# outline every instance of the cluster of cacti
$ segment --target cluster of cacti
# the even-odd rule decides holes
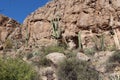
[[[56,18],[51,21],[53,31],[52,35],[55,39],[59,39],[61,36],[61,31],[59,25],[59,18]]]

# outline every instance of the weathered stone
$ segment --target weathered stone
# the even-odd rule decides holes
[[[78,60],[89,61],[90,59],[88,56],[83,53],[79,52],[79,54],[78,52],[76,57]]]
[[[52,63],[55,65],[58,65],[59,63],[65,59],[66,59],[66,57],[63,53],[53,52],[55,53],[50,53],[45,57],[49,60],[53,62]]]
[[[0,41],[5,42],[5,41],[7,38],[11,39],[15,39],[17,35],[18,36],[19,36],[19,40],[20,39],[23,37],[18,35],[18,34],[22,34],[20,33],[22,32],[18,31],[20,32],[16,31],[16,27],[17,29],[18,27],[20,31],[20,25],[17,21],[16,21],[3,15],[0,15]]]

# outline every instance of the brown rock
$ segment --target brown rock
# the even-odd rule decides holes
[[[21,25],[16,21],[12,19],[0,14],[0,41],[5,42],[5,40],[9,37],[9,38],[13,39],[13,38],[15,38],[15,35],[18,34],[17,32],[15,32],[15,29],[18,28]],[[20,32],[19,33],[20,33]],[[13,33],[14,33],[14,34]],[[12,34],[12,35],[11,34]]]
[[[25,19],[24,24],[25,28],[28,28],[28,32],[30,35],[30,37],[29,42],[31,43],[35,42],[40,43],[37,41],[40,41],[42,39],[50,39],[53,43],[51,35],[52,34],[51,23],[50,23],[52,19],[55,19],[58,15],[60,19],[59,24],[59,26],[62,30],[64,32],[60,34],[62,34],[62,38],[65,38],[68,43],[68,38],[72,40],[77,45],[78,42],[74,41],[76,40],[71,39],[71,37],[75,37],[78,33],[81,30],[92,31],[92,33],[97,33],[95,34],[106,32],[106,31],[109,32],[111,29],[110,23],[111,17],[110,18],[111,14],[113,18],[113,23],[112,27],[117,28],[119,28],[119,13],[120,15],[119,7],[120,7],[119,3],[120,1],[118,0],[54,0],[50,2],[43,7],[38,9],[34,12],[32,13]],[[23,36],[25,35],[26,29],[23,29]],[[107,34],[107,35],[108,36],[110,34]],[[42,43],[41,41],[40,45]],[[43,44],[46,45],[48,44]]]
[[[65,59],[66,59],[66,57],[63,53],[53,52],[55,53],[50,53],[45,57],[52,62],[55,66],[58,66],[59,63]]]
[[[90,59],[88,56],[83,53],[79,53],[81,52],[77,53],[76,59],[77,58],[79,60],[85,61],[89,61]]]

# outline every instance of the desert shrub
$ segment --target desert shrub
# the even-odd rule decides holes
[[[99,76],[98,72],[90,68],[87,62],[83,61],[78,61],[74,58],[70,58],[60,63],[58,68],[57,75],[60,80],[98,80]]]
[[[21,60],[17,59],[9,59],[3,60],[5,59],[0,59],[0,80],[33,80],[38,77],[36,77],[36,72],[33,70],[31,66]]]
[[[84,51],[85,54],[88,55],[94,55],[96,51],[96,49],[94,48],[85,48]]]
[[[44,67],[49,66],[50,66],[51,63],[49,62],[51,61],[46,58],[47,53],[46,55],[45,53],[40,51],[41,50],[36,50],[29,55],[30,58],[34,56],[38,57],[38,61],[34,61],[33,64],[39,66],[39,67],[44,66]]]
[[[48,54],[54,52],[58,52],[63,53],[65,49],[64,47],[60,46],[56,46],[58,45],[54,46],[43,47],[42,52],[47,55]]]
[[[51,64],[50,60],[48,60],[44,55],[43,57],[41,57],[39,64],[40,66],[44,66],[44,67],[52,65]]]
[[[4,48],[7,49],[11,49],[13,47],[13,43],[12,40],[8,39],[7,39],[4,44]]]
[[[69,58],[76,57],[76,53],[78,53],[71,50],[65,50],[64,53],[67,58]]]
[[[106,50],[111,51],[116,51],[117,49],[116,45],[115,44],[113,45],[108,45],[106,48]]]
[[[57,46],[53,46],[41,47],[43,48],[38,51],[34,51],[31,56],[30,54],[28,57],[35,56],[33,55],[39,56],[39,62],[34,62],[34,64],[38,66],[42,66],[47,67],[45,66],[50,66],[51,64],[50,60],[47,59],[46,56],[47,55],[50,53],[55,52],[59,52],[63,53],[65,49],[64,47],[59,46],[55,45]]]

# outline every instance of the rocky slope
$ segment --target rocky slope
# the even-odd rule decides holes
[[[20,23],[19,23],[11,18],[7,17],[3,15],[0,15],[0,42],[1,48],[3,46],[4,48],[7,44],[6,43],[8,42],[12,42],[10,43],[14,42],[16,42],[14,41],[22,38],[21,31]],[[4,44],[5,42],[5,45]]]
[[[14,34],[12,33],[16,31],[14,30],[18,31],[15,29],[20,27],[20,23],[19,23],[16,21],[3,15],[0,15],[0,31],[1,29],[0,34],[0,40],[4,42],[8,37],[11,38],[15,38],[16,36],[16,39],[18,35],[16,35],[21,33],[19,32],[13,33],[15,34],[13,35],[10,34]]]
[[[78,32],[82,30],[81,36],[83,40],[82,40],[83,45],[86,46],[90,47],[91,43],[93,45],[91,38],[93,37],[100,36],[99,34],[104,34],[105,38],[107,39],[105,43],[106,43],[107,47],[108,46],[114,45],[114,41],[116,45],[119,49],[118,39],[120,39],[119,33],[120,19],[120,4],[119,6],[120,1],[118,0],[54,0],[50,2],[43,7],[38,9],[27,17],[24,22],[24,25],[27,29],[29,33],[29,38],[30,36],[29,42],[31,43],[36,42],[34,43],[42,45],[46,45],[49,43],[55,42],[52,38],[51,36],[53,31],[51,25],[51,21],[59,18],[59,21],[57,21],[59,24],[59,28],[61,31],[61,35],[63,39],[64,37],[68,44],[71,40],[77,46],[78,42],[77,38]],[[26,31],[24,28],[25,32],[22,33],[25,33]],[[111,44],[107,44],[108,42]],[[113,35],[114,34],[116,35]]]
[[[22,26],[19,23],[12,19],[2,15],[0,15],[0,39],[2,47],[0,46],[1,51],[0,52],[0,56],[2,52],[3,54],[3,59],[5,57],[19,58],[34,66],[34,68],[38,73],[39,76],[44,80],[59,80],[57,74],[56,76],[56,72],[59,66],[59,62],[63,61],[65,59],[69,60],[70,59],[74,58],[79,61],[79,62],[84,61],[90,64],[89,68],[94,70],[96,71],[102,76],[103,80],[109,80],[109,77],[112,76],[112,78],[120,75],[120,59],[119,55],[120,51],[120,42],[119,44],[120,38],[120,31],[119,33],[120,27],[120,1],[118,0],[52,0],[43,7],[38,9],[34,12],[29,15],[28,16],[25,20]],[[65,43],[66,45],[62,45],[62,47],[54,44],[57,44],[57,42]],[[4,51],[4,46],[9,48],[12,50],[10,51]],[[109,59],[112,59],[110,63]],[[8,46],[12,46],[11,48]],[[117,54],[114,56],[112,55]],[[112,58],[110,57],[113,56]]]

